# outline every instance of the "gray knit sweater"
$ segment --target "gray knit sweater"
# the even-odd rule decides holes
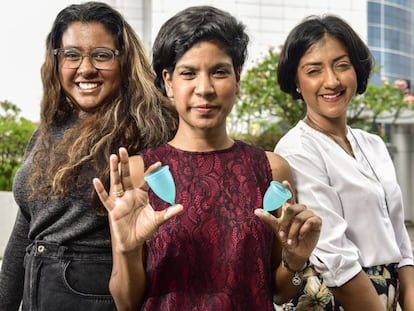
[[[29,180],[32,163],[32,152],[36,147],[37,130],[27,147],[24,163],[16,175],[14,182],[14,196],[19,208],[15,224],[6,248],[0,273],[0,311],[9,311],[18,310],[22,298],[24,275],[23,261],[26,247],[33,241],[40,240],[58,243],[64,245],[78,245],[105,248],[110,252],[110,233],[107,218],[99,215],[90,205],[90,195],[93,190],[92,181],[95,172],[87,171],[82,172],[81,184],[72,191],[68,191],[64,198],[49,197],[45,200],[31,200]],[[54,141],[61,139],[65,130],[74,124],[75,120],[69,120],[66,124],[53,128],[52,135]]]

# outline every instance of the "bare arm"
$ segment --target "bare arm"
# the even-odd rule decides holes
[[[404,311],[414,311],[414,266],[404,266],[399,269],[400,291],[400,297],[399,302],[401,306]]]
[[[118,310],[122,311],[127,310],[138,310],[142,304],[144,299],[145,289],[146,284],[145,271],[143,260],[138,258],[143,258],[143,249],[142,247],[136,250],[126,253],[113,250],[113,269],[109,285],[110,291],[113,297]]]
[[[149,203],[147,189],[143,179],[144,173],[144,165],[141,157],[137,156],[129,158],[127,152],[124,148],[120,148],[119,157],[111,154],[110,161],[110,175],[111,183],[109,195],[99,179],[94,179],[94,186],[100,199],[107,210],[110,225],[113,257],[113,269],[109,286],[118,310],[138,310],[143,303],[146,285],[144,256],[145,248],[145,241],[151,238],[161,225],[170,218],[182,212],[182,205],[176,205],[159,212],[154,211]],[[149,167],[147,173],[159,167],[162,163],[155,163]],[[117,196],[117,191],[122,193]]]
[[[372,283],[367,275],[364,271],[360,271],[356,276],[346,283],[340,287],[331,287],[330,289],[333,294],[338,302],[343,306],[344,310],[349,311],[357,311],[361,310],[368,311],[374,311],[385,310],[385,307],[381,301]]]
[[[292,280],[295,275],[292,271],[301,271],[306,264],[318,240],[321,228],[321,219],[303,205],[299,204],[295,204],[295,192],[293,186],[293,180],[288,163],[282,158],[272,152],[267,152],[268,159],[272,170],[272,175],[273,179],[282,182],[285,186],[289,187],[293,195],[291,200],[276,212],[275,216],[261,210],[256,210],[255,214],[273,228],[276,238],[273,247],[273,262],[277,268],[275,272],[275,299],[276,303],[282,303],[288,301],[296,294],[300,287],[292,283]],[[287,262],[291,272],[282,264],[282,248]]]

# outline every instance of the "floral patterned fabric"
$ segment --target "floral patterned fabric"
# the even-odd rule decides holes
[[[332,294],[323,281],[320,275],[310,266],[304,273],[302,287],[297,296],[290,302],[283,305],[282,307],[284,311],[342,311],[344,310],[335,300]],[[391,264],[389,265],[382,265],[363,269],[368,275],[376,289],[385,307],[384,310],[391,311],[395,311],[398,303],[398,291],[399,287],[398,280],[398,272],[396,264]]]
[[[147,251],[146,266],[148,287],[143,310],[232,310],[274,310],[272,299],[274,267],[271,267],[271,255],[274,236],[270,228],[254,215],[254,209],[262,207],[262,198],[272,178],[270,166],[264,151],[237,141],[230,149],[208,152],[187,152],[165,145],[146,151],[143,155],[145,167],[157,161],[169,166],[176,184],[176,202],[184,205],[184,213],[172,219],[160,227],[152,239],[147,242]],[[168,207],[168,203],[162,202],[151,190],[149,196],[151,204],[155,210],[162,210]]]

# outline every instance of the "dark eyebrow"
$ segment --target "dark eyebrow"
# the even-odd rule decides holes
[[[79,48],[71,46],[66,46],[68,47],[63,47],[60,49],[67,50],[76,50],[81,51]]]
[[[176,69],[194,69],[194,67],[192,66],[183,64],[183,65],[176,66]]]
[[[234,66],[230,63],[226,62],[222,62],[220,63],[219,63],[214,66],[215,68],[220,67],[230,67],[230,68]]]
[[[220,62],[211,67],[211,68],[215,69],[223,67],[227,68],[231,68],[234,66],[231,63],[227,62]],[[185,64],[183,64],[176,67],[178,69],[190,69],[194,70],[195,68],[194,66]]]
[[[322,64],[322,62],[310,62],[306,63],[302,66],[300,67],[303,68],[307,66],[317,66]],[[337,57],[333,60],[334,63],[339,61],[345,58],[349,58],[349,55],[348,54],[345,54],[341,55]]]

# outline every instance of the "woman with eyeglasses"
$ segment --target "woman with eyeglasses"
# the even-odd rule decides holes
[[[109,186],[109,155],[117,151],[119,146],[125,146],[130,154],[135,154],[143,149],[160,144],[171,138],[176,126],[176,112],[154,85],[154,75],[142,43],[131,27],[119,13],[105,3],[88,2],[81,4],[68,6],[58,14],[47,37],[45,59],[41,71],[44,91],[41,103],[40,123],[27,148],[24,163],[16,175],[14,185],[14,195],[19,207],[17,219],[5,252],[0,277],[0,310],[18,310],[21,301],[23,310],[117,310],[108,289],[112,266],[110,230],[106,213],[93,188],[92,178],[97,176]]]

